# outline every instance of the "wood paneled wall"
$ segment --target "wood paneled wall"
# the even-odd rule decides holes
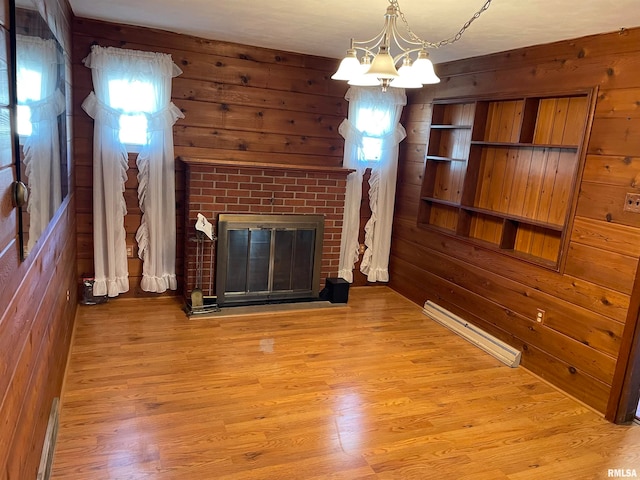
[[[179,156],[278,164],[338,166],[342,165],[343,141],[336,129],[347,113],[346,84],[328,79],[336,67],[337,61],[333,60],[203,39],[151,29],[114,24],[77,18],[74,23],[74,51],[73,60],[75,107],[75,156],[78,205],[78,274],[91,273],[93,269],[92,236],[92,140],[93,122],[79,106],[92,89],[90,71],[81,63],[93,44],[168,53],[184,73],[173,79],[172,100],[186,115],[174,125],[175,155]],[[135,246],[134,235],[141,219],[137,201],[137,173],[134,156],[130,154],[130,165],[125,195],[128,212],[125,221],[128,244]],[[184,173],[178,161],[176,167],[178,213],[176,222],[178,245],[177,259],[183,258],[184,218]],[[130,292],[123,296],[143,296],[139,286],[142,266],[137,257],[129,259]],[[181,283],[183,266],[180,262],[176,267]]]
[[[403,121],[409,137],[402,143],[390,273],[392,287],[420,304],[429,298],[523,350],[523,366],[601,412],[618,397],[638,313],[636,276],[639,256],[640,214],[623,211],[626,192],[640,194],[640,28],[443,64],[437,68],[442,83],[410,93]],[[564,268],[558,272],[511,258],[459,239],[416,226],[424,165],[424,157],[433,99],[490,95],[550,93],[598,86],[597,101],[583,174],[578,178],[579,194],[575,213],[570,220],[570,241]],[[535,322],[537,308],[545,310],[545,322],[541,325]]]
[[[70,341],[77,300],[77,290],[75,268],[76,249],[75,244],[75,202],[73,194],[68,196],[26,260],[20,263],[15,213],[11,213],[12,222],[5,222],[7,195],[3,194],[0,232],[0,349],[0,479],[35,479],[53,398],[60,394]],[[46,10],[48,23],[64,47],[67,61],[67,88],[70,89],[71,21],[72,13],[67,0],[46,0],[43,4]]]

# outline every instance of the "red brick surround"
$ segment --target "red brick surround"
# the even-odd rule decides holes
[[[186,165],[186,205],[185,284],[185,293],[187,297],[195,286],[195,268],[196,246],[194,240],[196,213],[202,213],[216,228],[218,214],[322,214],[325,218],[320,288],[324,285],[325,277],[337,276],[346,185],[346,177],[351,170],[332,167],[295,166],[231,162],[203,159],[181,158]],[[205,249],[203,268],[203,293],[209,296],[210,243]],[[215,294],[215,277],[214,273],[212,293]],[[215,273],[215,256],[213,269]]]

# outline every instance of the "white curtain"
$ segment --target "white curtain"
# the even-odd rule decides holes
[[[349,282],[353,281],[353,268],[358,259],[358,240],[360,221],[359,215],[362,192],[362,181],[365,170],[371,168],[369,183],[370,206],[372,214],[365,227],[365,251],[360,268],[370,282],[389,281],[388,266],[390,248],[397,173],[398,145],[406,136],[405,130],[399,121],[402,109],[406,102],[405,90],[390,88],[386,93],[377,87],[351,87],[345,97],[349,102],[348,119],[344,120],[338,129],[345,140],[343,167],[357,170],[348,176],[341,242],[339,276]]]
[[[173,136],[172,125],[183,116],[179,109],[170,102],[171,79],[182,72],[166,54],[93,46],[90,54],[83,63],[91,69],[94,89],[83,103],[83,108],[94,120],[93,198],[94,208],[94,266],[95,272],[94,295],[116,296],[129,289],[124,220],[126,209],[123,194],[127,177],[128,157],[122,137],[126,130],[121,128],[127,118],[141,118],[146,127],[146,138],[137,159],[139,188],[138,198],[143,217],[136,236],[139,246],[139,255],[143,262],[143,278],[141,284],[143,290],[158,293],[177,288],[175,270],[175,190]],[[132,94],[123,102],[123,93]]]
[[[29,214],[29,232],[27,246],[27,251],[31,250],[61,203],[61,176],[58,119],[65,109],[65,97],[58,88],[59,70],[59,58],[55,40],[29,36],[16,35],[18,89],[17,87],[19,130],[23,152],[23,161],[29,188],[27,207]]]

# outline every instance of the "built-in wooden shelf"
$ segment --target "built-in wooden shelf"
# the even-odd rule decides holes
[[[559,268],[562,252],[566,250],[568,220],[571,208],[575,205],[575,181],[582,155],[582,150],[593,97],[592,90],[552,95],[523,97],[434,101],[425,160],[425,168],[417,224],[547,268]]]
[[[461,206],[462,209],[468,211],[497,217],[514,222],[527,224],[533,226],[561,232],[563,229],[563,225],[555,224],[546,222],[538,221],[532,218],[519,216],[497,211],[468,206]]]
[[[551,144],[528,143],[504,142],[478,141],[472,141],[470,145],[487,146],[493,147],[516,148],[520,148],[525,147],[532,148],[549,148],[574,150],[578,150],[579,146],[577,145]]]
[[[459,203],[447,200],[439,199],[441,198],[427,197],[422,197],[422,200],[439,204],[454,207],[460,207]]]
[[[451,125],[435,124],[430,126],[431,129],[471,129],[473,125]]]
[[[428,160],[436,161],[455,162],[465,162],[468,160],[465,158],[457,158],[445,157],[434,155],[427,155],[425,158]]]

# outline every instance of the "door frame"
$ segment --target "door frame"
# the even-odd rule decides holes
[[[635,279],[633,287],[617,360],[605,417],[609,421],[619,424],[628,423],[634,420],[640,397],[640,261],[637,266]]]

